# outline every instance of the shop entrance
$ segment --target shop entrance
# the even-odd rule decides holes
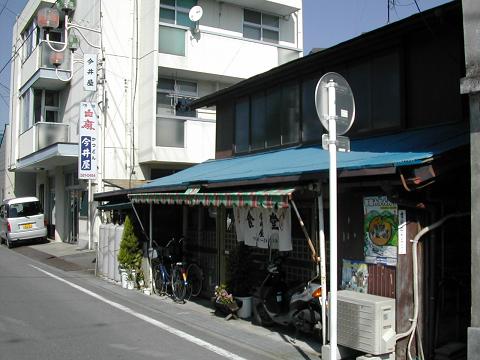
[[[79,239],[81,225],[82,214],[86,207],[84,204],[85,200],[87,197],[86,191],[77,185],[78,186],[72,186],[67,188],[67,235],[66,242],[71,243],[77,243]]]

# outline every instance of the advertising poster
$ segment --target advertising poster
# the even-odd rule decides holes
[[[364,228],[365,240],[364,249],[365,261],[368,263],[379,263],[391,266],[396,266],[397,260],[398,230],[398,209],[397,205],[389,201],[386,196],[373,196],[369,197],[364,197]]]
[[[343,259],[342,277],[342,281],[341,288],[344,290],[350,290],[359,292],[364,293],[368,293],[368,266],[365,262],[359,261],[349,260]]]
[[[291,208],[269,209],[263,208],[237,207],[232,210],[234,210],[235,225],[237,237],[237,241],[245,242],[246,245],[267,249],[268,248],[277,249],[280,251],[292,251],[291,228]]]

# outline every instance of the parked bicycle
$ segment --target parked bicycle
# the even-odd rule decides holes
[[[191,296],[198,296],[201,291],[203,283],[203,272],[197,264],[192,263],[187,266],[187,263],[183,261],[177,261],[179,256],[175,258],[170,250],[174,246],[181,248],[184,238],[177,239],[173,238],[163,247],[158,247],[157,254],[157,262],[153,267],[153,282],[154,292],[159,295],[167,295],[170,293],[175,301],[182,302],[189,300]]]

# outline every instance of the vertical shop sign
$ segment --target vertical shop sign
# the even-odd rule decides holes
[[[398,209],[397,205],[389,201],[386,196],[372,196],[364,198],[364,226],[365,242],[364,247],[365,261],[368,263],[379,263],[392,266],[396,266],[397,262],[398,228]]]
[[[84,82],[83,86],[85,91],[96,91],[97,85],[97,54],[84,54],[84,72],[83,76]]]
[[[84,179],[95,180],[97,176],[97,124],[96,105],[88,102],[82,102],[80,105],[79,130],[79,145],[78,168],[78,175],[79,179]]]

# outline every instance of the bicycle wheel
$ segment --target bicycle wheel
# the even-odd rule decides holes
[[[186,284],[182,278],[181,273],[179,268],[174,268],[172,272],[172,280],[171,284],[172,288],[172,293],[174,300],[181,302],[183,302],[185,299],[186,294],[187,290]]]
[[[191,295],[195,297],[199,295],[202,289],[203,285],[203,271],[197,264],[193,263],[188,266],[187,271],[187,277],[189,285],[191,288]]]
[[[153,285],[154,291],[157,295],[162,296],[166,294],[167,288],[165,279],[161,267],[157,267],[154,271],[153,276]]]

